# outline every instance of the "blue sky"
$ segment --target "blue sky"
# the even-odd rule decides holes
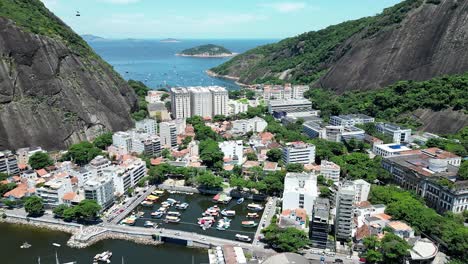
[[[46,6],[80,34],[91,34],[109,38],[165,38],[169,37],[180,38],[283,38],[293,36],[307,31],[316,30],[351,19],[355,19],[380,13],[383,9],[401,1],[398,0],[253,0],[42,0]],[[76,11],[82,12],[80,17],[75,16]]]

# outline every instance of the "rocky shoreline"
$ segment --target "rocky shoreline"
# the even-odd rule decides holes
[[[153,245],[155,246],[163,244],[163,242],[153,240],[152,238],[140,237],[136,237],[122,234],[118,234],[111,231],[108,231],[104,233],[97,236],[96,236],[85,243],[79,242],[75,240],[71,239],[67,242],[67,246],[74,248],[85,248],[90,246],[101,241],[111,239],[119,240],[123,240],[133,242],[137,244],[146,245]]]
[[[214,72],[210,70],[206,70],[205,73],[210,76],[216,78],[220,78],[234,81],[236,85],[243,87],[250,87],[250,85],[239,82],[239,79],[241,78],[237,77],[228,75],[221,75]]]

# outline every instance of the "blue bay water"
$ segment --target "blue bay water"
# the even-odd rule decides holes
[[[157,40],[116,40],[94,41],[88,42],[98,54],[109,63],[126,79],[132,79],[141,81],[151,88],[155,89],[161,87],[184,86],[197,86],[218,85],[227,87],[229,89],[239,89],[232,81],[209,77],[205,71],[222,63],[230,59],[228,58],[197,58],[176,56],[175,54],[185,49],[200,45],[209,44],[221,45],[236,53],[241,53],[255,47],[262,45],[276,42],[276,40],[261,39],[257,40],[249,39],[250,40],[242,39],[237,40],[229,39],[222,40],[183,40],[177,43],[164,43]]]

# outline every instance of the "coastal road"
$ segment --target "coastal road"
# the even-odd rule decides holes
[[[118,224],[124,218],[132,212],[139,204],[145,200],[147,196],[151,194],[151,192],[155,190],[157,186],[151,186],[142,194],[136,194],[127,204],[117,208],[117,210],[118,210],[116,214],[112,214],[107,218],[107,222],[114,224]]]

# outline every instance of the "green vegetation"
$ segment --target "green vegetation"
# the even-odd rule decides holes
[[[91,57],[98,58],[98,57],[81,37],[75,33],[57,17],[48,10],[40,0],[2,0],[0,3],[0,16],[11,19],[16,22],[17,25],[26,31],[62,40],[73,52],[83,57]]]
[[[38,152],[34,154],[29,158],[28,162],[31,167],[31,168],[35,170],[44,168],[50,166],[54,164],[53,160],[51,159],[47,153],[42,152]]]
[[[207,45],[203,45],[184,50],[179,53],[182,55],[193,56],[202,55],[206,55],[213,56],[227,54],[232,54],[232,52],[224,47],[212,44],[205,44]]]
[[[324,186],[320,186],[319,189],[320,194],[319,196],[323,198],[330,198],[332,195],[332,193],[329,187]]]
[[[246,154],[246,157],[248,161],[257,161],[258,159],[257,155],[253,152],[250,152]]]
[[[392,186],[372,186],[370,194],[370,202],[374,204],[387,204],[386,212],[395,220],[402,220],[406,222],[415,229],[415,233],[423,233],[442,242],[443,245],[448,249],[448,253],[455,258],[464,259],[468,259],[468,228],[464,227],[463,222],[463,217],[456,217],[456,215],[450,213],[443,216],[439,215],[433,209],[427,208],[421,198],[399,188]]]
[[[101,150],[93,145],[92,143],[85,141],[79,143],[71,145],[68,150],[66,154],[62,157],[62,160],[71,160],[75,162],[76,164],[80,165],[84,165],[88,163],[97,156],[103,154]]]
[[[349,92],[339,96],[329,91],[322,89],[312,89],[306,92],[305,96],[311,100],[314,108],[320,110],[323,117],[327,118],[331,115],[354,113],[361,113],[376,117],[376,119],[385,120],[413,128],[418,128],[421,124],[412,118],[410,113],[418,109],[430,109],[436,111],[451,108],[455,110],[463,110],[467,114],[468,104],[468,95],[465,90],[468,86],[468,73],[458,75],[454,75],[435,78],[427,81],[401,81],[382,89],[359,92]]]
[[[209,127],[205,125],[203,119],[199,116],[194,116],[190,118],[187,118],[186,122],[194,127],[195,133],[196,134],[195,139],[201,141],[205,140],[210,139],[217,141],[221,141],[222,139],[220,136]]]
[[[201,141],[199,145],[200,159],[202,160],[204,165],[205,165],[209,168],[215,168],[219,170],[223,169],[223,161],[224,155],[221,151],[219,147],[217,142],[211,139],[207,139],[202,141]]]
[[[211,172],[212,171],[205,171],[197,177],[196,181],[202,186],[209,188],[219,188],[222,186],[223,180],[221,177],[213,175]]]
[[[464,129],[459,132],[465,132],[463,136],[463,138],[457,139],[455,140],[461,140],[462,144],[457,142],[453,140],[455,139],[433,138],[429,139],[426,143],[427,148],[428,147],[436,147],[453,153],[462,157],[467,156],[468,156],[468,127],[465,127]]]
[[[383,144],[388,144],[393,142],[393,138],[387,135],[378,132],[375,123],[367,123],[363,124],[359,124],[355,126],[362,129],[367,133],[367,134],[375,137],[380,139],[385,143]]]
[[[24,208],[26,212],[27,212],[29,216],[39,216],[43,214],[44,210],[44,206],[42,198],[41,198],[37,196],[32,196],[25,199]]]
[[[104,150],[109,146],[112,145],[112,137],[113,133],[111,132],[106,132],[95,138],[94,142],[93,140],[93,145],[98,148]]]
[[[283,229],[278,227],[276,223],[273,223],[261,231],[264,235],[265,242],[277,250],[283,252],[296,252],[308,244],[308,236],[304,231],[291,227]]]
[[[135,92],[138,98],[138,102],[137,106],[138,106],[132,113],[132,118],[138,121],[142,120],[148,116],[147,103],[145,99],[145,97],[150,89],[143,83],[141,81],[129,80],[128,83],[130,86]]]
[[[243,176],[239,176],[240,172],[236,172],[235,169],[227,175],[230,179],[230,187],[236,187],[239,189],[247,188],[250,189],[254,189],[262,193],[270,195],[277,195],[282,193],[284,185],[284,178],[287,172],[283,171],[269,172],[264,173],[260,167],[260,171],[257,170],[258,166],[257,168],[252,168],[249,170],[251,173],[251,179],[246,180]]]
[[[304,171],[304,165],[299,163],[291,163],[286,165],[286,171],[289,172],[296,172],[296,173]]]
[[[9,175],[5,173],[1,173],[0,171],[0,181],[6,180],[9,176]]]
[[[66,210],[70,207],[69,206],[65,204],[61,204],[59,205],[53,209],[53,214],[56,216],[54,217],[62,218],[65,210]]]
[[[464,160],[461,165],[459,169],[458,174],[460,178],[460,179],[464,180],[468,180],[468,160]]]
[[[267,160],[273,162],[278,162],[282,157],[282,150],[278,148],[272,148],[274,149],[270,149],[266,154],[267,156]]]
[[[67,221],[71,221],[74,220],[80,222],[85,221],[83,222],[88,222],[96,220],[98,216],[98,214],[101,210],[101,207],[96,201],[92,200],[84,199],[86,200],[81,201],[78,205],[64,209],[62,213],[62,217]]]
[[[14,183],[10,183],[4,184],[0,183],[0,197],[3,197],[4,194],[14,189],[15,187],[16,189],[16,184]]]
[[[366,250],[364,256],[369,263],[393,263],[395,264],[402,263],[409,252],[407,251],[411,248],[407,242],[403,239],[396,235],[392,233],[386,233],[382,240],[380,240],[374,235],[367,237],[363,240]]]
[[[356,152],[345,155],[332,157],[331,161],[332,161],[341,167],[341,173],[351,180],[362,179],[372,183],[374,181],[378,179],[385,182],[391,178],[388,172],[382,168],[381,164],[382,158],[378,156],[373,159],[369,158],[368,154]]]
[[[397,25],[402,21],[409,11],[421,5],[425,1],[421,0],[407,0],[392,7],[386,9],[379,15],[346,22],[331,26],[321,30],[308,32],[295,37],[285,39],[277,43],[261,46],[246,52],[211,70],[222,75],[235,75],[248,82],[255,83],[265,83],[278,84],[284,82],[277,77],[286,70],[293,69],[290,73],[292,77],[288,81],[295,83],[310,83],[316,80],[327,72],[329,63],[341,57],[351,46],[343,46],[344,42],[359,33],[362,33],[362,38],[369,38],[380,32]]]

